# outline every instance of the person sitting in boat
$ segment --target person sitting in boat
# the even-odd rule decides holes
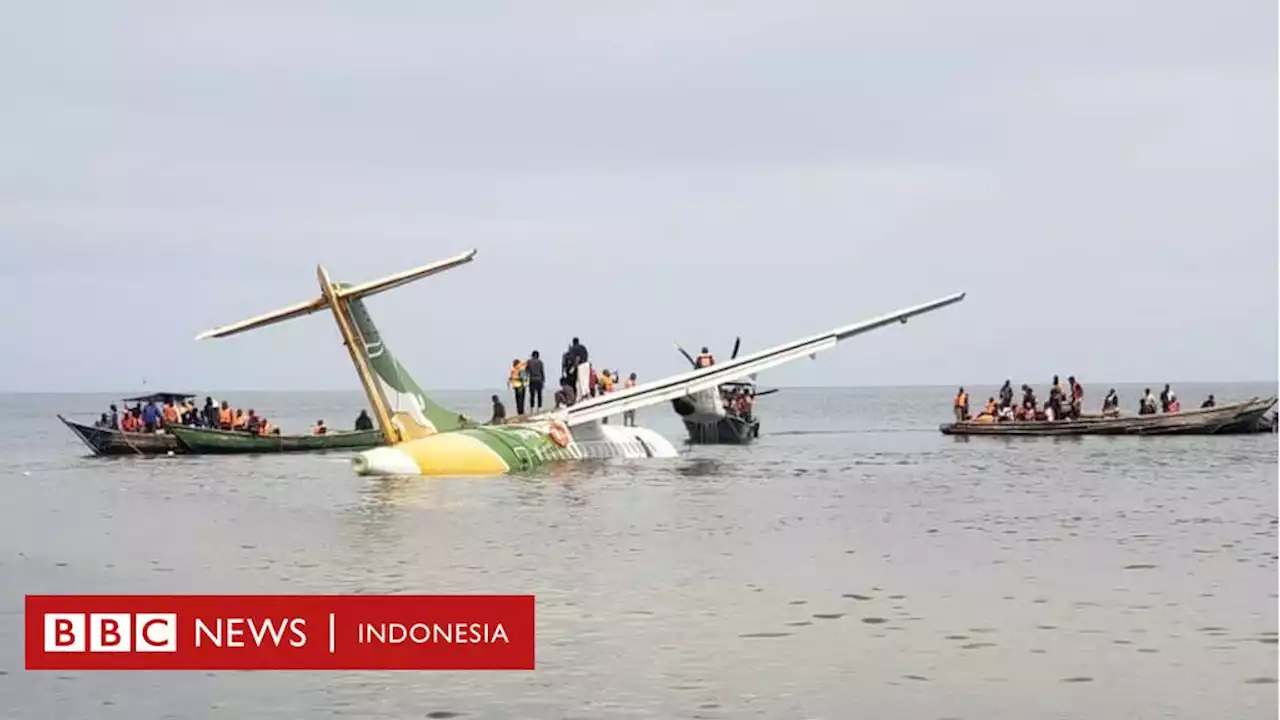
[[[1144,396],[1140,400],[1139,415],[1152,414],[1156,413],[1157,401],[1150,388],[1146,388]]]
[[[373,429],[373,423],[366,410],[362,409],[359,414],[354,424],[354,429],[357,431],[367,431]]]
[[[997,415],[997,422],[1006,422],[1016,420],[1016,414],[1014,408],[1008,405],[1002,405],[998,408]]]
[[[266,417],[258,417],[255,429],[256,435],[265,436],[271,434],[273,427]]]
[[[1118,417],[1119,413],[1119,399],[1115,389],[1111,388],[1105,398],[1102,407],[1102,415],[1105,417]]]
[[[233,429],[243,431],[248,429],[249,416],[245,415],[243,409],[236,409],[232,426]]]
[[[1213,394],[1210,394],[1206,400],[1202,403],[1201,407],[1202,409],[1215,407],[1216,405],[1215,399]]]
[[[106,413],[102,413],[99,420],[95,421],[94,427],[100,429],[113,429],[109,418]]]
[[[1180,403],[1175,394],[1171,392],[1169,395],[1169,403],[1166,412],[1171,413],[1175,413],[1180,412]]]
[[[974,422],[985,424],[990,424],[996,422],[996,417],[997,407],[994,397],[989,397],[988,401],[986,402],[982,411],[974,420]]]
[[[1023,393],[1022,406],[1024,410],[1030,410],[1034,411],[1038,403],[1037,399],[1033,390],[1030,386],[1024,383],[1021,387]]]
[[[1051,390],[1051,399],[1045,403],[1043,411],[1043,419],[1047,421],[1053,421],[1059,418],[1055,404],[1055,398]]]
[[[323,435],[327,434],[327,427],[326,427],[323,419],[319,419],[316,424],[312,429],[312,435]]]
[[[223,400],[221,403],[217,416],[217,428],[224,430],[229,430],[233,429],[234,425],[235,416],[227,401]]]
[[[255,409],[250,408],[248,412],[244,417],[244,421],[242,429],[252,434],[259,434],[259,427],[263,419],[257,415]]]

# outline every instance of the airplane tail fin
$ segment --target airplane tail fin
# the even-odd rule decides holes
[[[362,299],[456,267],[471,261],[477,252],[473,249],[456,256],[357,285],[332,283],[322,265],[316,268],[322,293],[320,297],[235,323],[210,329],[197,335],[196,340],[229,336],[311,314],[327,307],[332,312],[385,438],[390,444],[459,427],[461,416],[432,402],[413,381],[405,370],[386,349]]]

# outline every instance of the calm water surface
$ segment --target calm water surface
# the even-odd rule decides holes
[[[1277,437],[952,439],[937,433],[955,388],[785,390],[761,401],[764,424],[758,446],[692,448],[681,460],[565,465],[535,475],[488,479],[359,479],[341,456],[92,459],[53,415],[93,417],[112,399],[106,396],[0,394],[0,717],[9,718],[614,718],[1276,718]],[[23,593],[533,593],[537,595],[537,671],[507,673],[27,673],[21,656]],[[360,394],[254,394],[226,395],[296,431],[323,417],[333,426],[350,424],[361,404]],[[1212,391],[1224,402],[1277,392],[1274,386],[1175,387],[1189,407]],[[442,401],[484,417],[488,391],[439,394]],[[642,411],[640,420],[679,439],[681,428],[668,409]],[[1123,386],[1123,408],[1132,411],[1142,387]],[[1104,392],[1090,385],[1090,409]],[[995,387],[971,389],[976,401]]]

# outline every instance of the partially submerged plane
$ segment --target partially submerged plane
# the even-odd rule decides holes
[[[522,422],[499,425],[480,425],[430,399],[388,350],[363,303],[363,298],[469,263],[477,255],[474,249],[451,258],[357,285],[333,282],[323,266],[316,267],[321,293],[320,297],[202,333],[195,338],[225,337],[327,309],[331,310],[387,445],[360,452],[352,459],[356,474],[380,476],[476,476],[530,470],[551,462],[592,458],[671,458],[679,455],[670,441],[651,429],[600,422],[608,417],[707,391],[835,346],[839,341],[964,300],[964,292],[801,339],[719,364],[647,383],[552,410]]]

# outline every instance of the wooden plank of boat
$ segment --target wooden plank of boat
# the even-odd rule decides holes
[[[1012,435],[1035,436],[1080,435],[1216,434],[1224,430],[1256,424],[1261,417],[1277,403],[1277,397],[1259,401],[1256,397],[1243,403],[1171,413],[1102,418],[1097,416],[1086,418],[1049,421],[1009,421],[997,423],[981,423],[973,421],[943,424],[939,427],[942,434],[961,435]]]
[[[380,431],[331,432],[323,435],[255,435],[247,432],[185,426],[177,426],[169,429],[189,454],[221,454],[299,452],[320,451],[338,449],[365,449],[385,443]]]
[[[100,428],[69,420],[59,414],[58,419],[66,425],[95,455],[106,456],[129,455],[151,455],[183,452],[175,436],[167,433],[144,433],[128,432],[107,428]]]

